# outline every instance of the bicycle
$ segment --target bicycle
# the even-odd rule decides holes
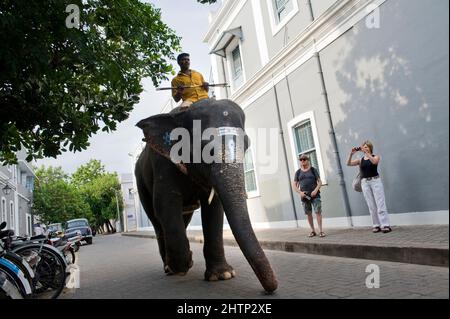
[[[34,278],[31,280],[33,288],[33,298],[45,298],[54,299],[59,296],[66,284],[66,279],[69,274],[67,271],[67,263],[65,258],[58,249],[45,243],[48,237],[41,235],[29,238],[21,237],[15,237],[13,240],[13,231],[2,238],[4,251],[15,253],[23,257],[25,261],[29,263],[34,272]]]
[[[2,250],[0,253],[0,299],[4,299],[8,298],[15,299],[21,299],[30,298],[33,293],[33,288],[31,284],[34,277],[34,272],[26,261],[16,254]],[[6,223],[4,221],[0,226],[0,238],[11,235],[12,231],[10,230],[2,231],[2,229],[6,227]]]

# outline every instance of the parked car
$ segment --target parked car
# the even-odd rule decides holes
[[[53,233],[57,235],[58,236],[63,236],[64,234],[63,224],[61,223],[51,223],[53,224],[49,224],[47,228],[49,233]]]
[[[80,219],[73,219],[66,222],[65,232],[65,236],[68,238],[76,236],[78,231],[81,232],[82,237],[81,241],[86,241],[87,244],[92,244],[93,237],[91,228],[87,219],[83,218],[78,218]]]

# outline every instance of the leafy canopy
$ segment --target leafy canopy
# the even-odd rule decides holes
[[[33,205],[34,213],[38,216],[40,220],[47,224],[59,222],[64,222],[70,219],[84,217],[92,220],[92,215],[90,207],[86,202],[80,190],[68,182],[68,175],[62,171],[61,167],[50,167],[46,168],[42,166],[35,171],[37,178],[35,182]]]
[[[121,216],[121,212],[123,208],[123,202],[120,187],[120,183],[116,173],[110,173],[106,172],[100,160],[91,159],[88,163],[80,166],[72,176],[71,183],[80,190],[86,203],[89,205],[93,217],[92,224],[96,226],[102,225],[108,222],[109,219],[116,219],[117,215]]]
[[[179,50],[179,38],[161,19],[161,12],[152,5],[135,0],[49,0],[45,1],[1,0],[0,8],[0,161],[11,163],[16,161],[15,152],[23,146],[28,152],[27,160],[45,157],[55,157],[65,151],[80,151],[88,147],[88,138],[100,130],[111,131],[116,129],[116,123],[126,120],[135,104],[139,102],[139,95],[142,91],[141,80],[146,77],[151,78],[155,86],[173,70],[169,62],[173,57],[173,52]],[[65,12],[70,3],[79,7],[79,28],[68,28],[65,21],[74,22],[71,15],[76,11]]]

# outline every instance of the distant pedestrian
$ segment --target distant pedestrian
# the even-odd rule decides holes
[[[384,187],[377,169],[381,159],[379,155],[373,155],[373,144],[369,141],[365,141],[361,147],[356,147],[352,148],[347,164],[349,166],[359,166],[361,177],[361,187],[372,218],[373,230],[374,233],[382,232],[387,233],[392,231],[389,220],[385,199]],[[359,159],[352,159],[353,155],[358,151],[364,153],[364,156]]]
[[[46,230],[45,229],[43,224],[41,223],[36,223],[34,226],[34,232],[36,236],[39,235],[45,235]]]
[[[311,230],[309,237],[313,237],[317,235],[315,230],[312,212],[314,211],[316,215],[319,231],[319,237],[325,237],[322,227],[322,212],[320,190],[322,184],[318,170],[310,165],[309,157],[304,154],[299,156],[300,168],[296,173],[292,186],[296,192],[300,195],[305,214],[306,214]]]

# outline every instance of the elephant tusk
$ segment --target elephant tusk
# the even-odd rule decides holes
[[[211,190],[208,200],[208,204],[210,205],[214,196],[215,193],[214,188],[211,188]]]

